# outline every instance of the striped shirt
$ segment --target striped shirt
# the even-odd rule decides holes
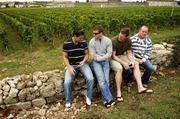
[[[88,43],[84,40],[80,41],[77,45],[73,43],[72,38],[69,38],[68,40],[64,42],[63,47],[63,51],[67,53],[68,54],[68,58],[70,65],[79,65],[79,64],[84,58],[85,54],[85,50],[86,50],[88,49],[87,44]]]
[[[140,39],[137,33],[136,35],[135,35],[130,38],[132,43],[132,47],[131,45],[133,53],[133,54],[136,58],[140,58],[141,59],[145,62],[147,58],[148,59],[149,58],[152,52],[152,43],[149,37],[148,36],[144,39]]]

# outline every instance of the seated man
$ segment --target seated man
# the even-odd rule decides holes
[[[115,72],[115,76],[117,92],[117,100],[119,101],[123,101],[122,94],[121,95],[121,90],[122,76],[123,68],[127,71],[131,69],[129,68],[132,68],[135,80],[136,80],[138,88],[138,92],[141,93],[147,91],[145,90],[147,89],[142,86],[141,77],[139,66],[139,63],[135,61],[134,60],[131,49],[131,43],[128,37],[129,35],[129,30],[128,28],[124,28],[120,31],[119,36],[117,36],[112,39],[113,49],[112,58],[110,62],[112,68]]]
[[[135,59],[145,70],[144,74],[142,76],[142,80],[143,86],[147,88],[148,87],[148,83],[151,75],[154,71],[154,69],[152,65],[149,60],[149,58],[152,52],[152,44],[150,39],[148,35],[148,27],[146,26],[141,26],[141,28],[139,30],[138,34],[137,34],[132,37],[131,38],[132,46],[132,50],[135,57]]]
[[[113,100],[113,98],[109,88],[109,70],[110,72],[109,60],[112,54],[112,43],[110,39],[103,35],[103,31],[102,27],[98,25],[93,28],[93,36],[94,36],[90,41],[89,46],[91,57],[91,62],[92,68],[95,74],[95,76],[99,85],[102,96],[102,97],[103,102],[106,108],[110,107],[116,103]]]
[[[87,105],[91,105],[91,102],[93,90],[93,86],[94,80],[92,72],[89,66],[86,62],[87,62],[89,56],[88,53],[88,49],[86,41],[82,39],[84,39],[84,31],[82,29],[78,29],[74,30],[71,38],[64,42],[63,49],[63,56],[64,62],[67,68],[66,73],[65,71],[64,86],[65,103],[65,107],[70,109],[71,105],[72,97],[71,99],[72,91],[71,86],[76,74],[80,71],[85,77],[86,79],[87,92],[86,101]]]

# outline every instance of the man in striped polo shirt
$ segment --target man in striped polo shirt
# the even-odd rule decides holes
[[[64,42],[63,47],[63,59],[65,64],[67,68],[66,73],[65,71],[64,86],[65,103],[65,107],[70,109],[72,98],[71,99],[72,93],[72,89],[71,84],[72,86],[72,81],[74,80],[77,73],[80,72],[83,74],[86,80],[87,93],[86,97],[86,101],[87,105],[91,106],[91,101],[92,97],[94,80],[92,72],[89,66],[86,62],[87,62],[89,56],[88,53],[88,49],[86,41],[84,39],[84,31],[81,29],[75,29],[73,32],[72,37],[71,37],[66,41]]]
[[[151,75],[154,71],[154,69],[152,65],[149,60],[150,55],[151,57],[152,49],[152,44],[150,39],[148,35],[148,27],[144,25],[145,26],[141,26],[141,28],[139,30],[138,34],[135,35],[131,37],[132,46],[132,50],[135,57],[135,59],[138,63],[139,61],[140,66],[142,66],[145,70],[144,74],[142,76],[142,82],[144,87],[146,88],[148,87],[148,83]]]

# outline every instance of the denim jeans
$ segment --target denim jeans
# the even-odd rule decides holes
[[[92,61],[92,68],[96,76],[101,92],[102,96],[102,99],[104,103],[107,102],[111,101],[113,98],[109,88],[109,73],[110,69],[109,62],[107,61],[102,61],[96,62],[98,61]]]
[[[75,73],[76,76],[79,71],[82,73],[86,80],[87,96],[91,101],[92,97],[93,91],[94,78],[91,70],[88,64],[85,64],[81,67],[72,66],[76,72]],[[70,70],[66,70],[65,75],[64,87],[65,103],[71,103],[72,99],[72,83],[75,78],[75,76],[71,75],[69,71]]]
[[[140,65],[141,66],[145,69],[145,71],[143,75],[142,76],[142,84],[148,84],[151,74],[154,72],[154,69],[152,65],[149,60],[146,60],[145,62]]]

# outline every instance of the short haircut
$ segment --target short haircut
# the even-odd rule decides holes
[[[100,31],[98,32],[101,33],[102,32],[103,34],[103,30],[104,31],[102,26],[100,25],[96,25],[95,27],[94,25],[93,31],[96,30]]]
[[[77,29],[74,29],[72,36],[74,36],[78,37],[85,34],[83,29],[79,28],[75,28]]]
[[[127,37],[129,36],[130,28],[122,28],[120,32],[123,34]]]
[[[143,25],[139,28],[140,31],[143,27],[149,29],[148,26],[144,25]]]

